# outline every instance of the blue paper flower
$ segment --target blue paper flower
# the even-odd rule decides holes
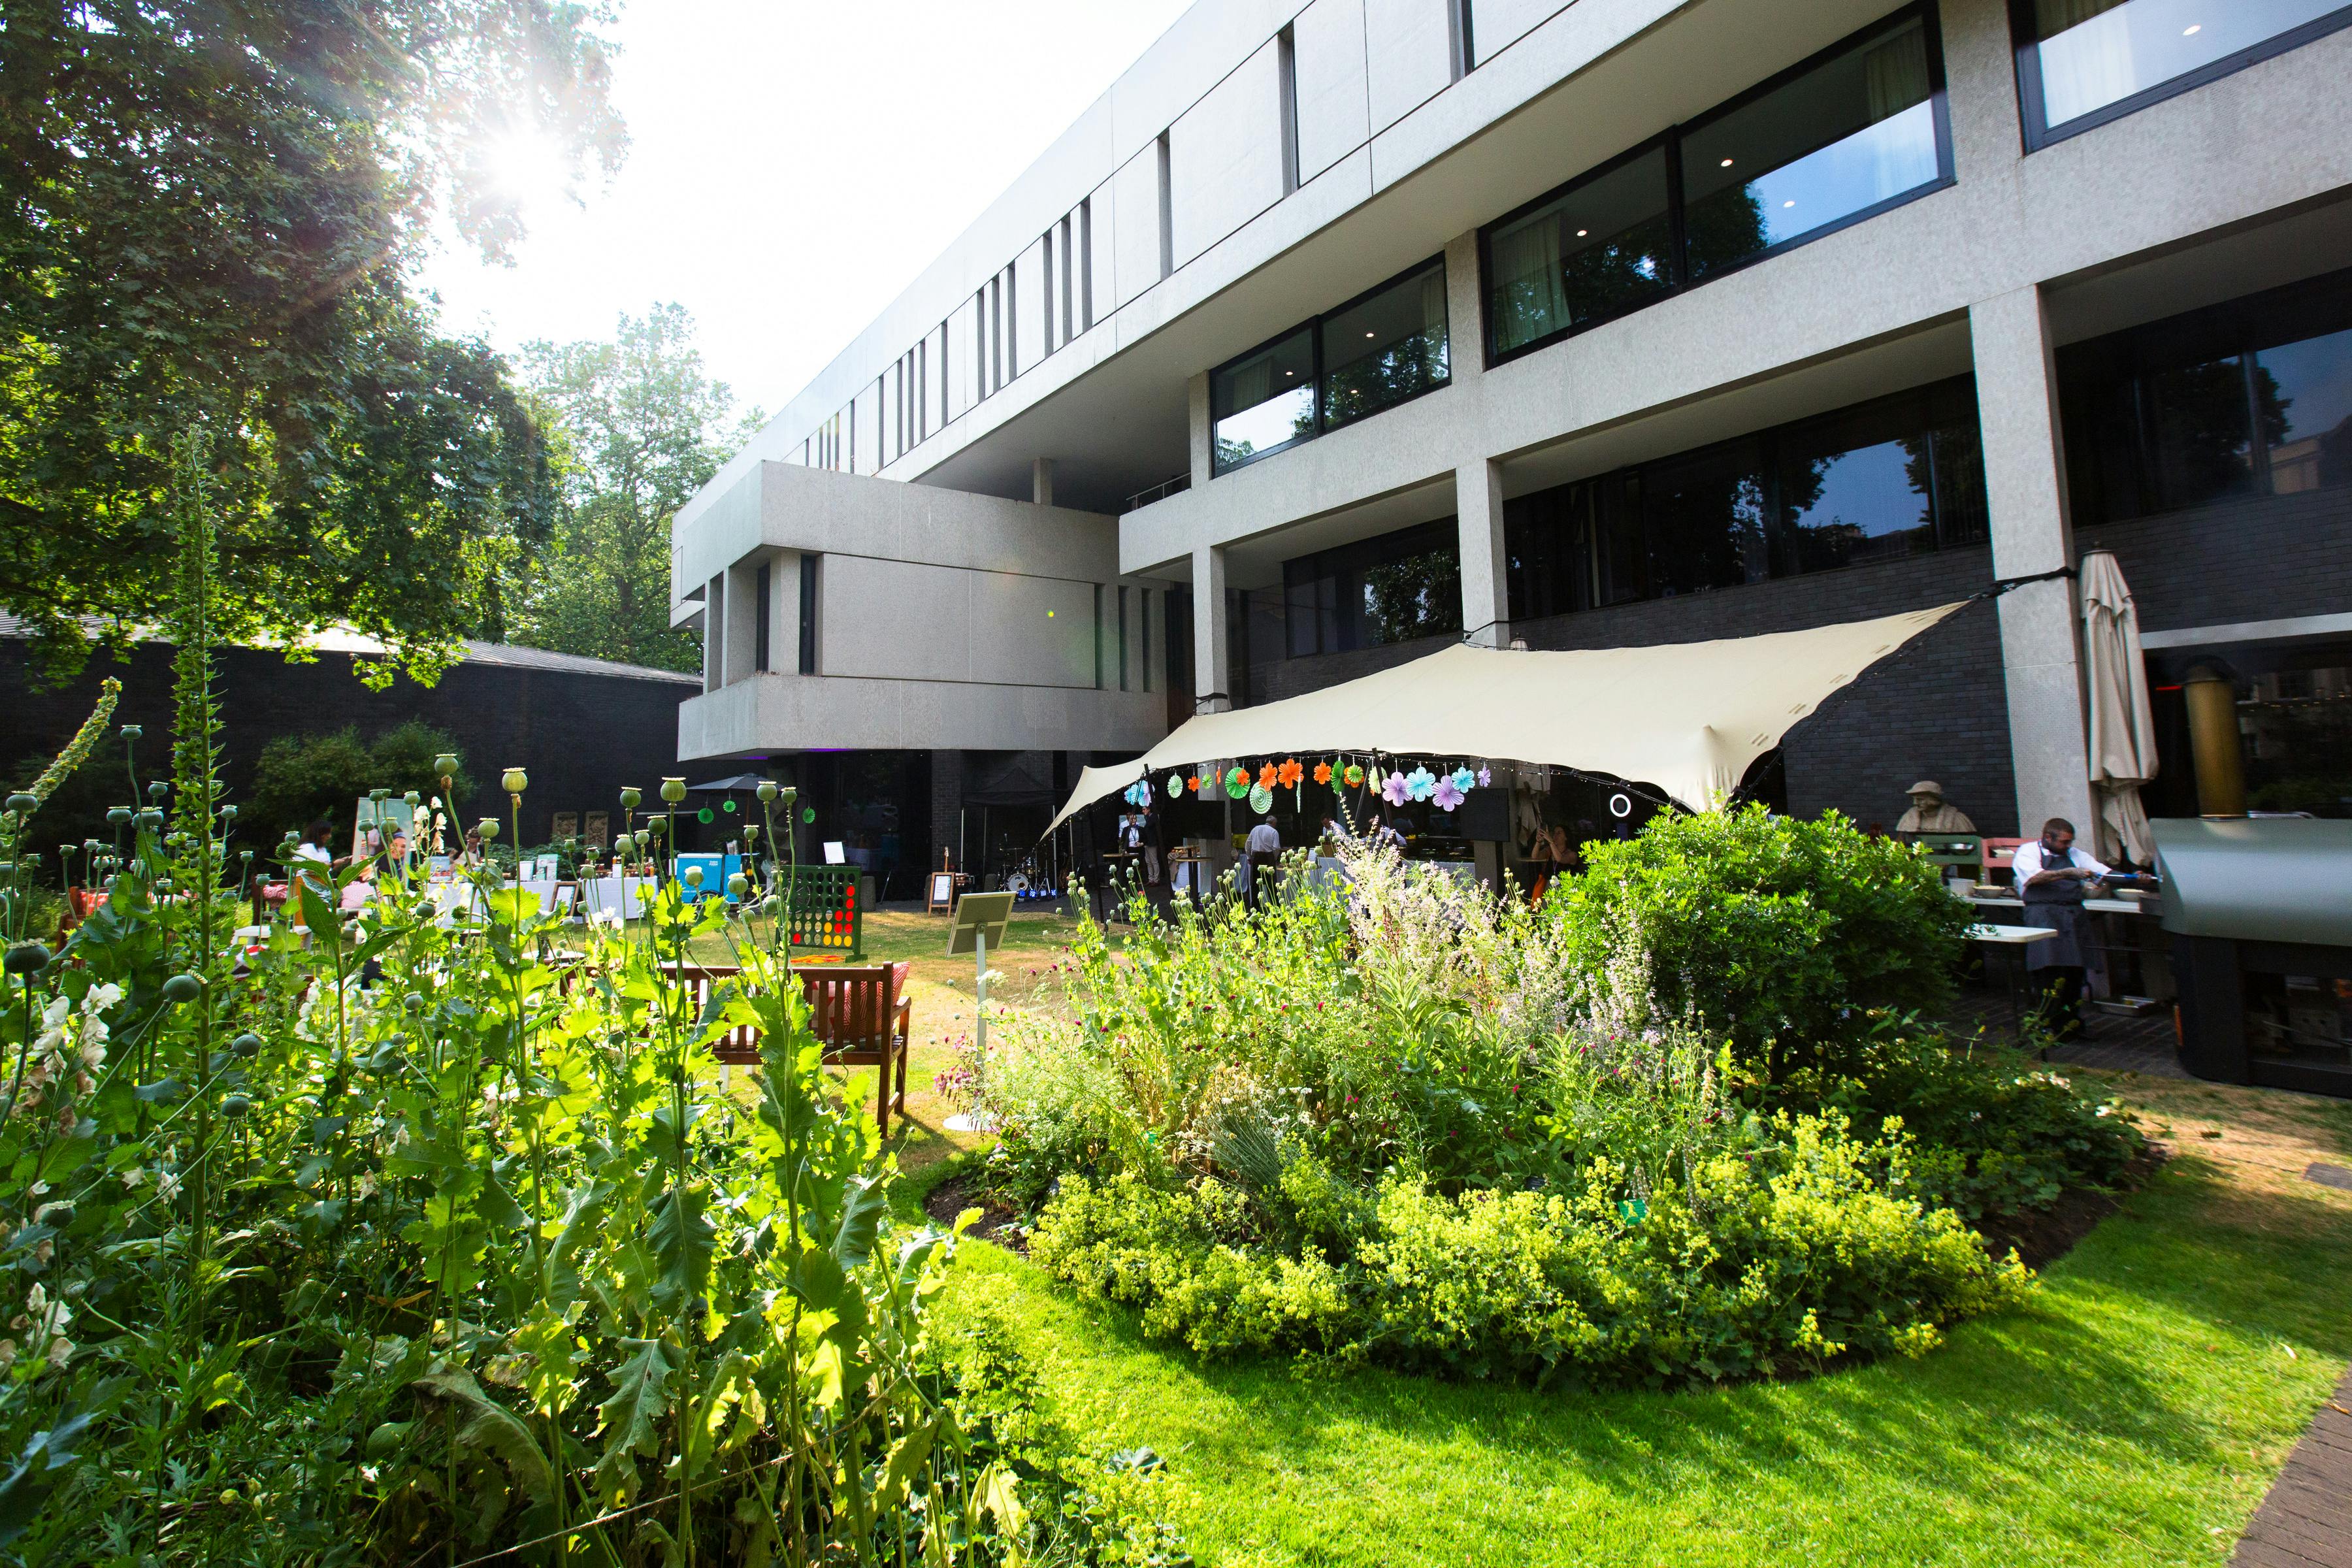
[[[1429,798],[1436,784],[1436,778],[1426,766],[1417,767],[1406,779],[1407,789],[1411,799],[1416,802],[1425,801]]]

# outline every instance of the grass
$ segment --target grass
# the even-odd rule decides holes
[[[999,1315],[1036,1359],[1054,1412],[1091,1448],[1149,1446],[1170,1459],[1176,1516],[1205,1561],[1237,1568],[1337,1564],[1689,1564],[2079,1563],[2221,1563],[2352,1349],[2352,1195],[2303,1180],[2305,1163],[2352,1155],[2352,1104],[2121,1075],[2114,1086],[2176,1153],[2147,1186],[2048,1271],[2026,1306],[1957,1331],[1942,1351],[1797,1382],[1668,1394],[1454,1384],[1373,1370],[1263,1363],[1208,1363],[1142,1341],[1131,1314],[1066,1293],[1026,1261],[987,1244],[967,1244],[941,1308],[947,1322]]]

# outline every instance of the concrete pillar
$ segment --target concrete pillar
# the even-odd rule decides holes
[[[1190,483],[1196,489],[1210,484],[1213,474],[1213,428],[1209,374],[1204,372],[1192,377],[1188,384],[1190,425]]]
[[[723,573],[709,579],[705,585],[703,624],[703,684],[706,692],[718,690],[724,684],[726,625],[725,576]]]
[[[1054,496],[1055,461],[1052,458],[1034,458],[1032,466],[1033,502],[1037,505],[1050,507],[1055,504]]]
[[[758,631],[757,572],[762,557],[753,555],[731,564],[723,574],[727,600],[723,647],[722,684],[732,684],[755,673],[755,654]]]
[[[2053,345],[2041,290],[2030,286],[1972,306],[1970,319],[1995,576],[2027,576],[2074,564]],[[1997,601],[2021,832],[2030,835],[2049,816],[2063,816],[2085,830],[2096,816],[2090,788],[2074,586],[2071,579],[2059,578],[2014,588]]]
[[[1463,626],[1466,641],[1484,647],[1505,647],[1509,640],[1505,516],[1499,467],[1490,460],[1480,460],[1455,470]]]
[[[1230,663],[1230,633],[1225,553],[1222,547],[1202,545],[1192,552],[1192,587],[1194,685],[1197,712],[1224,711],[1234,706],[1228,691]]]

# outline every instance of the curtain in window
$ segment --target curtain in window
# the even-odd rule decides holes
[[[1495,234],[1492,243],[1492,260],[1496,280],[1496,348],[1506,351],[1570,325],[1569,307],[1564,288],[1559,216],[1549,212],[1517,228]]]
[[[2045,124],[2056,126],[2121,100],[2145,86],[2135,57],[2130,14],[2120,9],[2125,0],[2037,0],[2036,19],[2042,40],[2035,47],[2041,72]]]
[[[1927,100],[1930,91],[1928,67],[1924,27],[1915,23],[1868,50],[1864,57],[1868,120],[1874,124]]]
[[[1237,367],[1230,374],[1227,413],[1240,413],[1266,401],[1273,395],[1272,374],[1273,361],[1269,354]]]

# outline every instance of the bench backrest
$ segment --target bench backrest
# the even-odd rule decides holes
[[[808,1003],[813,1031],[827,1049],[874,1046],[888,1038],[893,1032],[897,999],[905,984],[911,964],[904,962],[877,965],[806,967],[795,970]]]

